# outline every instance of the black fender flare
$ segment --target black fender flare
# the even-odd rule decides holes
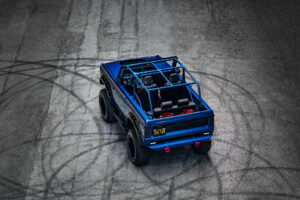
[[[113,104],[114,106],[114,99],[112,93],[111,87],[109,82],[107,78],[103,75],[102,75],[99,80],[99,83],[103,85],[105,85],[106,91],[107,89],[107,94],[109,99]]]
[[[144,142],[141,135],[142,133],[139,127],[139,123],[138,121],[132,113],[129,113],[127,120],[127,128],[129,129],[133,129],[135,134],[136,134],[137,137],[140,144],[143,145],[144,145]]]
[[[99,80],[99,82],[101,85],[105,85],[105,81],[106,79],[104,75],[102,75]]]

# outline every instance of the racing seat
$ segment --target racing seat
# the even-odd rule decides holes
[[[175,114],[170,110],[173,110],[173,105],[172,101],[165,101],[161,103],[160,107],[158,107],[154,108],[154,117],[158,117],[162,116],[167,115],[173,116]]]
[[[156,113],[170,109],[174,106],[173,105],[172,101],[165,101],[161,103],[160,107],[158,107],[154,108],[154,112]]]
[[[157,85],[158,84],[154,83],[153,77],[151,76],[146,76],[142,78],[142,81],[145,86],[149,89],[151,89],[157,87]]]
[[[181,84],[181,81],[178,76],[177,73],[173,73],[169,75],[169,81],[174,85]]]
[[[160,95],[163,101],[167,101],[171,100],[173,104],[177,104],[178,99],[190,98],[189,92],[185,86],[178,86],[180,87],[175,87],[171,88],[163,89],[160,90]],[[173,73],[169,75],[169,80],[173,85],[177,85],[182,83],[177,74],[178,73]],[[164,85],[168,86],[169,84],[167,83]]]
[[[196,104],[192,101],[188,101],[190,100],[187,98],[183,99],[178,99],[177,104],[178,107],[189,107],[194,108]]]
[[[147,91],[141,86],[137,89],[137,94],[140,99],[140,100],[142,104],[142,108],[147,111],[151,110],[150,109],[150,105]],[[142,78],[142,80],[143,84],[149,89],[151,89],[157,87],[157,85],[158,84],[154,83],[152,76],[146,76]],[[159,101],[158,92],[156,91],[150,91],[151,100],[152,102],[152,106],[155,107],[160,103]]]

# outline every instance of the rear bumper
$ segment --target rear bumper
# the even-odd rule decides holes
[[[203,136],[199,136],[197,137],[192,135],[183,139],[179,139],[167,140],[160,143],[151,145],[148,145],[146,146],[152,150],[156,151],[164,149],[169,147],[170,148],[182,146],[190,144],[194,144],[196,142],[205,142],[210,140],[212,136],[212,134],[208,134],[210,135]]]

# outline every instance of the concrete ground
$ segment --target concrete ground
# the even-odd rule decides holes
[[[299,12],[299,1],[240,1],[192,0],[188,1],[170,0],[147,1],[143,0],[0,0],[0,199],[212,199],[236,200],[245,199],[300,199],[300,121]],[[117,124],[106,124],[101,117],[98,104],[99,82],[99,63],[120,59],[154,55],[169,56],[177,55],[193,73],[200,83],[203,97],[215,111],[215,132],[212,148],[208,156],[197,156],[187,147],[172,149],[170,153],[160,152],[153,153],[151,161],[143,167],[134,167],[128,159],[124,141],[126,134]]]

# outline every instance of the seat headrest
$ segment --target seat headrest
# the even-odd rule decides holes
[[[172,84],[180,84],[181,82],[181,81],[178,76],[177,73],[173,73],[169,75],[169,79]]]
[[[162,110],[172,108],[173,104],[172,101],[165,101],[161,103],[161,108]]]
[[[142,80],[145,86],[148,86],[153,84],[154,82],[152,76],[145,76]]]
[[[146,86],[148,89],[152,89],[157,87],[157,85],[158,84],[154,83],[150,85],[146,85]]]
[[[189,99],[187,98],[183,98],[185,99],[178,99],[177,103],[179,107],[180,106],[185,106],[189,104]]]
[[[156,82],[155,84],[153,79],[152,76],[146,76],[142,78],[142,81],[145,86],[149,89],[151,89],[157,87],[157,86]]]

